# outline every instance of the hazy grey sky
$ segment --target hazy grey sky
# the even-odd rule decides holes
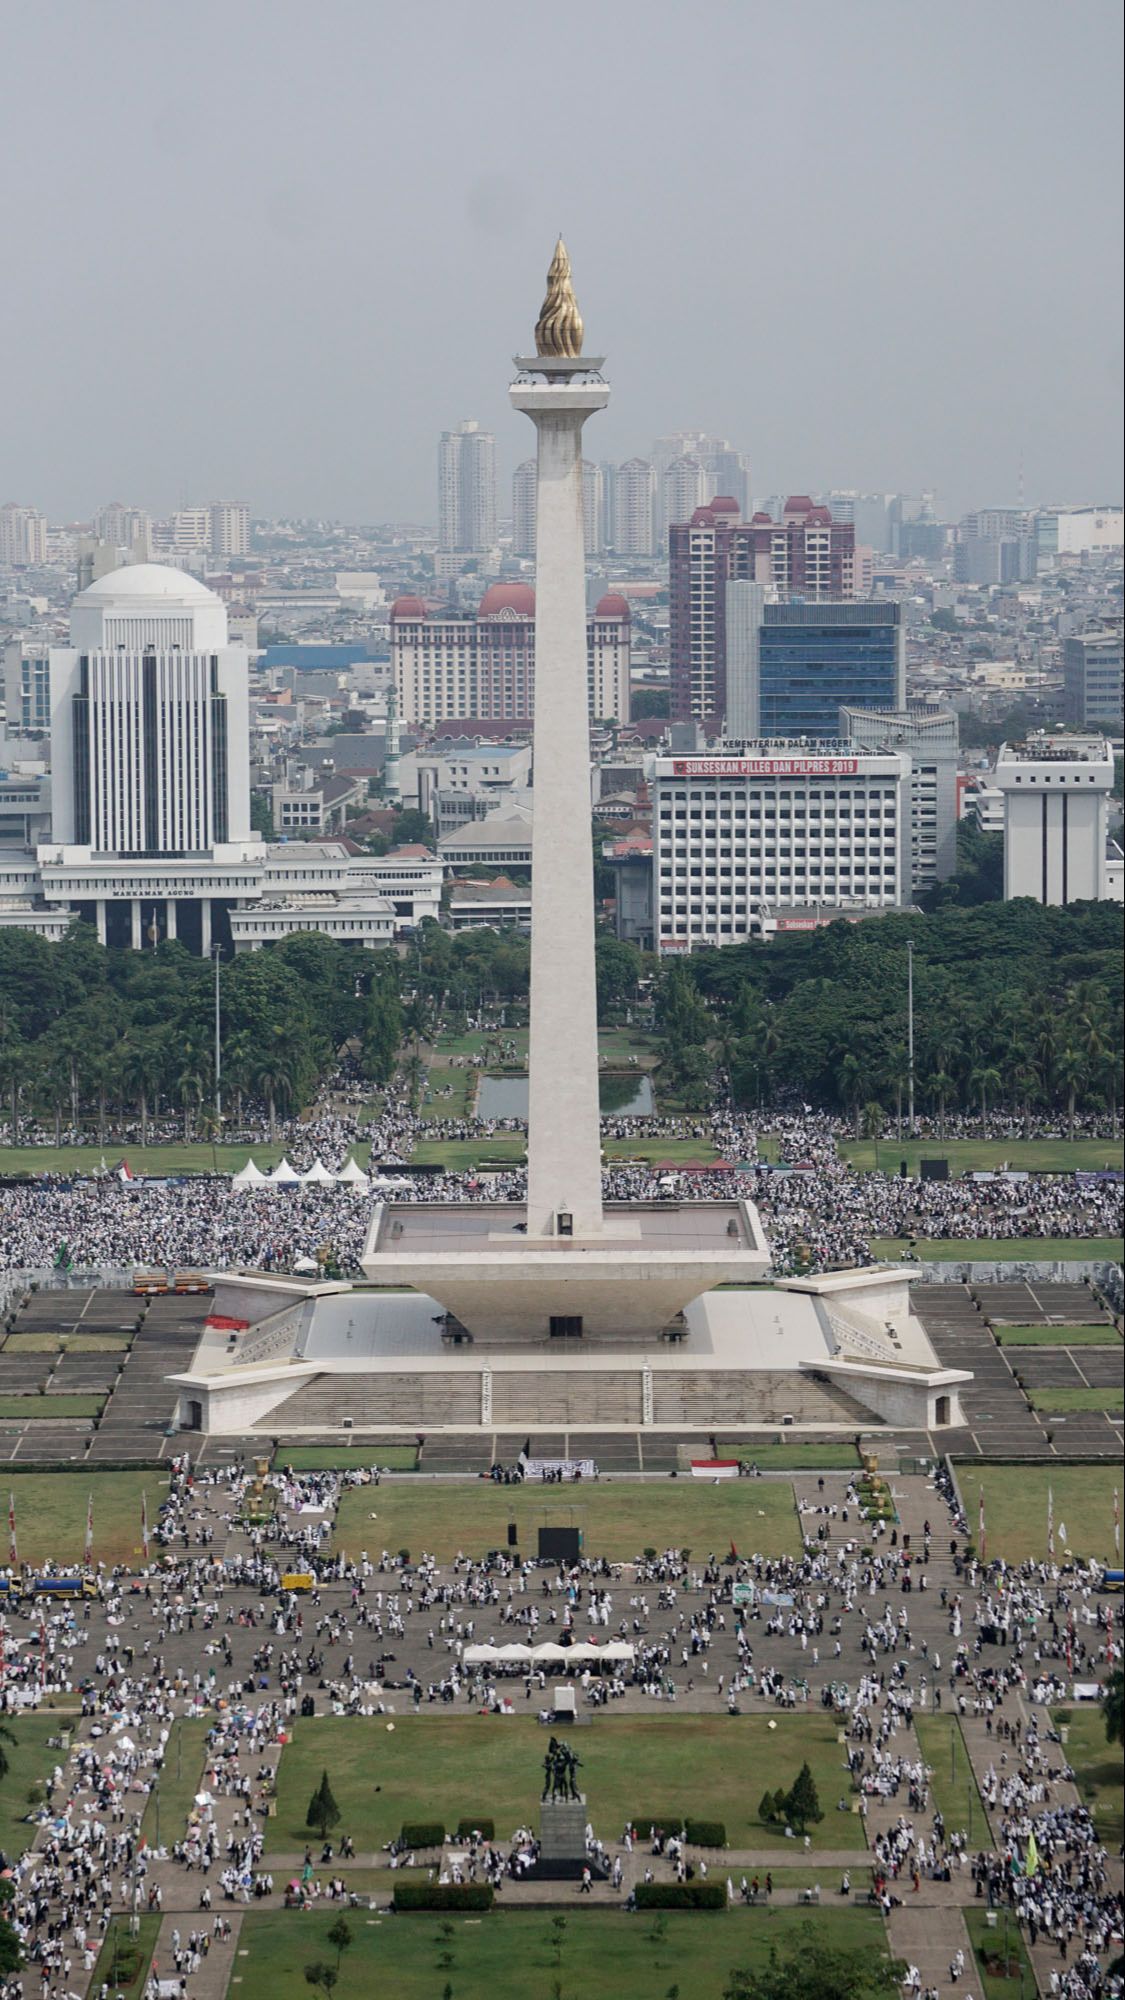
[[[436,432],[469,414],[496,430],[504,470],[529,451],[531,429],[506,408],[511,355],[528,346],[556,231],[569,242],[589,346],[607,354],[614,401],[586,434],[595,456],[624,458],[669,429],[707,427],[750,451],[755,491],[936,486],[943,511],[1015,499],[1022,455],[1028,501],[1121,498],[1121,11],[1117,0],[894,0],[563,0],[563,5],[385,4],[385,0],[2,1],[0,39],[7,194],[0,347],[0,496],[41,504],[54,519],[83,517],[112,496],[162,512],[179,503],[237,494],[257,512],[434,519]]]

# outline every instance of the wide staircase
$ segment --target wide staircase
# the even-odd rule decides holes
[[[655,1375],[653,1419],[656,1424],[680,1424],[703,1427],[778,1424],[790,1416],[794,1424],[841,1425],[868,1430],[876,1421],[869,1410],[829,1378],[791,1371],[703,1371],[684,1370]]]

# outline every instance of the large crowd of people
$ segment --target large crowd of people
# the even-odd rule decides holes
[[[63,2000],[84,1989],[113,1917],[180,1912],[162,1954],[190,2000],[195,1973],[227,1941],[232,1906],[346,1900],[355,1845],[346,1819],[275,1882],[266,1828],[292,1719],[322,1713],[371,1717],[403,1710],[540,1713],[548,1685],[541,1669],[469,1663],[468,1648],[549,1634],[558,1642],[624,1640],[633,1657],[573,1678],[582,1705],[766,1713],[829,1707],[845,1733],[840,1798],[823,1805],[866,1818],[869,1848],[840,1889],[890,1914],[925,1882],[965,1881],[967,1893],[1006,1910],[1031,1947],[1050,1942],[1056,1992],[1067,2000],[1107,2000],[1116,1989],[1106,1970],[1123,1917],[1105,1845],[1073,1789],[1065,1749],[1037,1692],[1051,1666],[1051,1628],[1080,1622],[1083,1650],[1070,1669],[1098,1677],[1115,1657],[1114,1627],[1093,1568],[1041,1564],[977,1566],[948,1474],[924,1487],[926,1517],[911,1542],[867,1544],[854,1483],[830,1478],[803,1493],[800,1557],[639,1552],[628,1566],[589,1553],[569,1569],[502,1554],[443,1563],[374,1548],[349,1559],[333,1545],[332,1517],[346,1486],[378,1481],[378,1468],[272,1475],[276,1508],[267,1525],[246,1525],[244,1466],[201,1471],[179,1456],[153,1538],[160,1557],[130,1576],[102,1569],[94,1604],[8,1618],[0,1712],[9,1718],[61,1693],[81,1693],[82,1721],[74,1748],[60,1747],[43,1802],[29,1813],[27,1851],[0,1856],[13,1887],[8,1911],[27,1957],[27,1970],[0,1990]],[[600,1882],[625,1904],[636,1881],[725,1871],[729,1898],[752,1900],[746,1863],[691,1855],[677,1828],[629,1823],[615,1840],[592,1797],[584,1890]],[[958,1826],[934,1804],[934,1780],[913,1730],[919,1715],[949,1709],[987,1730],[988,1768],[977,1770],[988,1821]],[[425,1868],[443,1881],[508,1882],[533,1870],[538,1848],[532,1828],[454,1838],[422,1855],[387,1842],[390,1865]],[[185,1715],[210,1724],[201,1783],[185,1825],[145,1813]],[[931,2000],[975,1991],[963,1949]],[[296,1561],[312,1580],[309,1595],[295,1595],[280,1583]]]

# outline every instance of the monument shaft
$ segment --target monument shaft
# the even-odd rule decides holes
[[[584,369],[577,359],[566,375],[552,370],[553,380],[512,386],[512,402],[535,422],[538,438],[535,690],[527,1236],[556,1237],[564,1215],[575,1238],[597,1237],[603,1232],[590,801],[582,451],[582,424],[609,399],[606,384],[572,379]]]

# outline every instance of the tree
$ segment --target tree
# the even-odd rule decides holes
[[[339,1821],[341,1814],[330,1785],[327,1771],[324,1770],[319,1786],[311,1798],[305,1823],[317,1830],[323,1840]]]
[[[325,1996],[325,2000],[330,2000],[339,1978],[339,1969],[323,1961],[317,1961],[304,1966],[304,1974],[306,1981],[313,1987],[320,1990]]]
[[[802,1925],[790,1944],[772,1947],[768,1965],[760,1971],[733,1969],[723,1990],[723,2000],[897,2000],[906,1965],[891,1959],[883,1945],[872,1942],[857,1946],[835,1946],[813,1925]]]
[[[987,1065],[973,1070],[969,1080],[969,1087],[979,1095],[981,1107],[981,1134],[986,1140],[989,1134],[988,1117],[988,1100],[999,1092],[1002,1080],[998,1070]]]
[[[786,1800],[786,1809],[788,1817],[803,1835],[809,1823],[816,1825],[824,1816],[819,1804],[817,1788],[807,1760],[803,1765]]]
[[[336,1966],[339,1971],[343,1955],[350,1947],[353,1940],[351,1928],[342,1916],[336,1919],[327,1933],[327,1941],[337,1953]]]
[[[1119,1745],[1125,1743],[1125,1670],[1116,1667],[1106,1682],[1102,1698],[1101,1709],[1105,1725],[1107,1742]]]

